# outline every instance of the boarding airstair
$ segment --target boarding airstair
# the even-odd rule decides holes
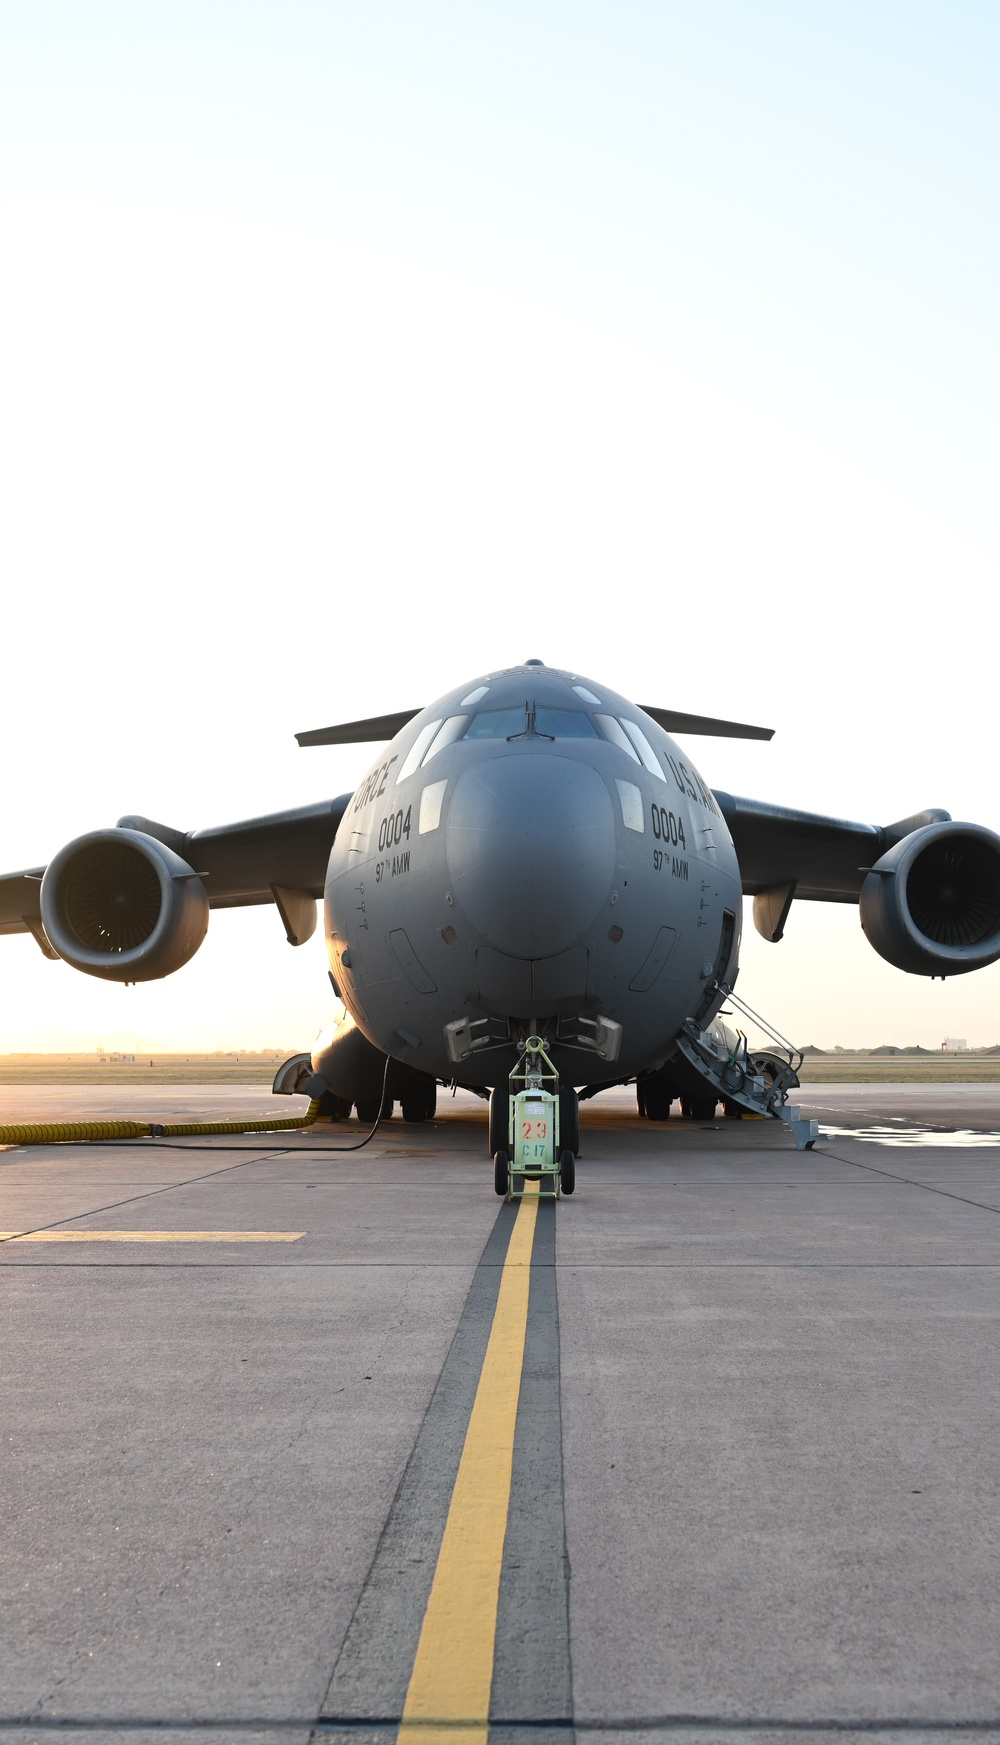
[[[730,1047],[710,1031],[701,1029],[695,1020],[688,1020],[678,1040],[678,1051],[718,1093],[721,1101],[750,1115],[783,1121],[799,1150],[811,1149],[819,1136],[819,1122],[802,1118],[800,1108],[786,1101],[789,1089],[798,1082],[797,1073],[804,1056],[763,1018],[730,991],[720,990],[739,1013],[754,1023],[776,1044],[776,1052],[768,1053],[766,1069],[762,1069],[759,1055],[755,1060],[742,1034],[736,1047]]]

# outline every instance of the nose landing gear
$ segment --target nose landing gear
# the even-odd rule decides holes
[[[538,1193],[557,1198],[575,1191],[578,1138],[578,1102],[573,1087],[560,1087],[558,1076],[540,1037],[530,1035],[506,1085],[495,1087],[490,1100],[490,1144],[494,1159],[494,1182],[496,1194],[510,1200],[521,1198],[527,1181],[538,1181]]]

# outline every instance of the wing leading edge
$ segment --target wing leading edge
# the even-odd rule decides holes
[[[888,850],[912,832],[930,824],[950,821],[950,813],[940,809],[929,809],[887,826],[874,826],[752,800],[715,790],[715,797],[732,836],[741,869],[743,892],[754,897],[754,918],[758,931],[771,941],[779,940],[793,898],[816,901],[857,903],[866,873]]]
[[[753,895],[757,929],[772,941],[780,938],[792,899],[857,903],[866,870],[912,830],[951,818],[948,812],[933,808],[888,826],[876,826],[770,804],[716,790],[715,797],[733,838],[741,869],[744,894]],[[133,814],[119,819],[120,826],[139,830],[167,845],[202,876],[212,909],[276,902],[275,889],[321,898],[330,850],[351,795],[331,800],[200,831],[183,832]],[[43,866],[0,876],[0,935],[31,932],[44,949],[39,900]]]
[[[330,850],[351,795],[251,819],[186,833],[134,814],[119,818],[118,826],[142,832],[169,847],[203,878],[211,909],[279,902],[274,890],[321,899]],[[32,932],[41,945],[40,884],[44,866],[0,877],[0,935]]]

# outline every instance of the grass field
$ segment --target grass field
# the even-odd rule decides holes
[[[803,1084],[828,1083],[983,1083],[1000,1082],[1000,1058],[967,1056],[900,1056],[876,1058],[856,1057],[821,1058],[807,1057],[800,1071],[800,1079]]]
[[[245,1060],[179,1055],[168,1055],[138,1058],[134,1065],[119,1063],[102,1064],[89,1056],[0,1056],[0,1085],[149,1084],[193,1084],[204,1085],[241,1084],[269,1088],[283,1056],[277,1054],[271,1058],[251,1057]],[[880,1057],[846,1056],[807,1057],[799,1074],[803,1084],[868,1083],[1000,1083],[1000,1057],[954,1056],[904,1056]]]
[[[104,1064],[91,1057],[57,1055],[43,1056],[0,1056],[0,1085],[149,1084],[240,1084],[271,1087],[278,1065],[286,1056],[277,1054],[272,1057],[251,1056],[240,1060],[189,1055],[147,1055],[137,1057],[135,1064],[116,1062]]]

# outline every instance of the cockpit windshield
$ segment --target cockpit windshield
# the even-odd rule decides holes
[[[488,740],[505,739],[510,736],[521,733],[526,728],[526,711],[524,703],[515,707],[483,711],[474,716],[464,735],[465,740]]]
[[[599,738],[599,732],[585,712],[546,706],[537,706],[535,713],[535,731],[541,735],[550,735],[556,738]]]
[[[559,739],[572,738],[597,738],[601,736],[585,712],[542,705],[532,706],[523,704],[515,707],[480,712],[474,716],[463,737],[467,740],[489,740],[504,739],[532,734]]]

